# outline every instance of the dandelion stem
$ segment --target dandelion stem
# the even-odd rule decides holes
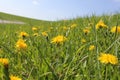
[[[107,80],[107,71],[108,73],[107,68],[107,64],[105,67],[105,80]]]

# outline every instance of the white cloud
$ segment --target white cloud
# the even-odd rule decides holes
[[[39,3],[39,1],[38,0],[34,0],[31,2],[35,5],[38,5]]]

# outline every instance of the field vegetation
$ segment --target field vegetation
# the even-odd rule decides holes
[[[88,17],[87,16],[82,18],[79,17],[74,19],[66,20],[52,21],[48,21],[38,20],[21,17],[16,16],[3,13],[0,13],[0,19],[4,20],[21,21],[27,23],[25,24],[0,24],[0,80],[120,80],[119,73],[120,75],[120,65],[119,61],[120,57],[120,14],[110,15],[95,16],[95,15]]]

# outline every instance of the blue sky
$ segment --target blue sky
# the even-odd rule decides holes
[[[83,16],[95,14],[97,15],[108,14],[112,14],[118,12],[120,12],[120,0],[0,0],[0,12],[4,12],[17,15],[28,17],[34,18],[42,20],[54,20],[65,19],[74,18],[78,16]]]

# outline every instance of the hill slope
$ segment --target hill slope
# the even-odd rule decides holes
[[[48,23],[49,21],[38,20],[36,19],[28,18],[14,15],[6,13],[0,12],[0,20],[5,20],[18,21],[24,22],[32,25],[40,25],[40,23]]]

